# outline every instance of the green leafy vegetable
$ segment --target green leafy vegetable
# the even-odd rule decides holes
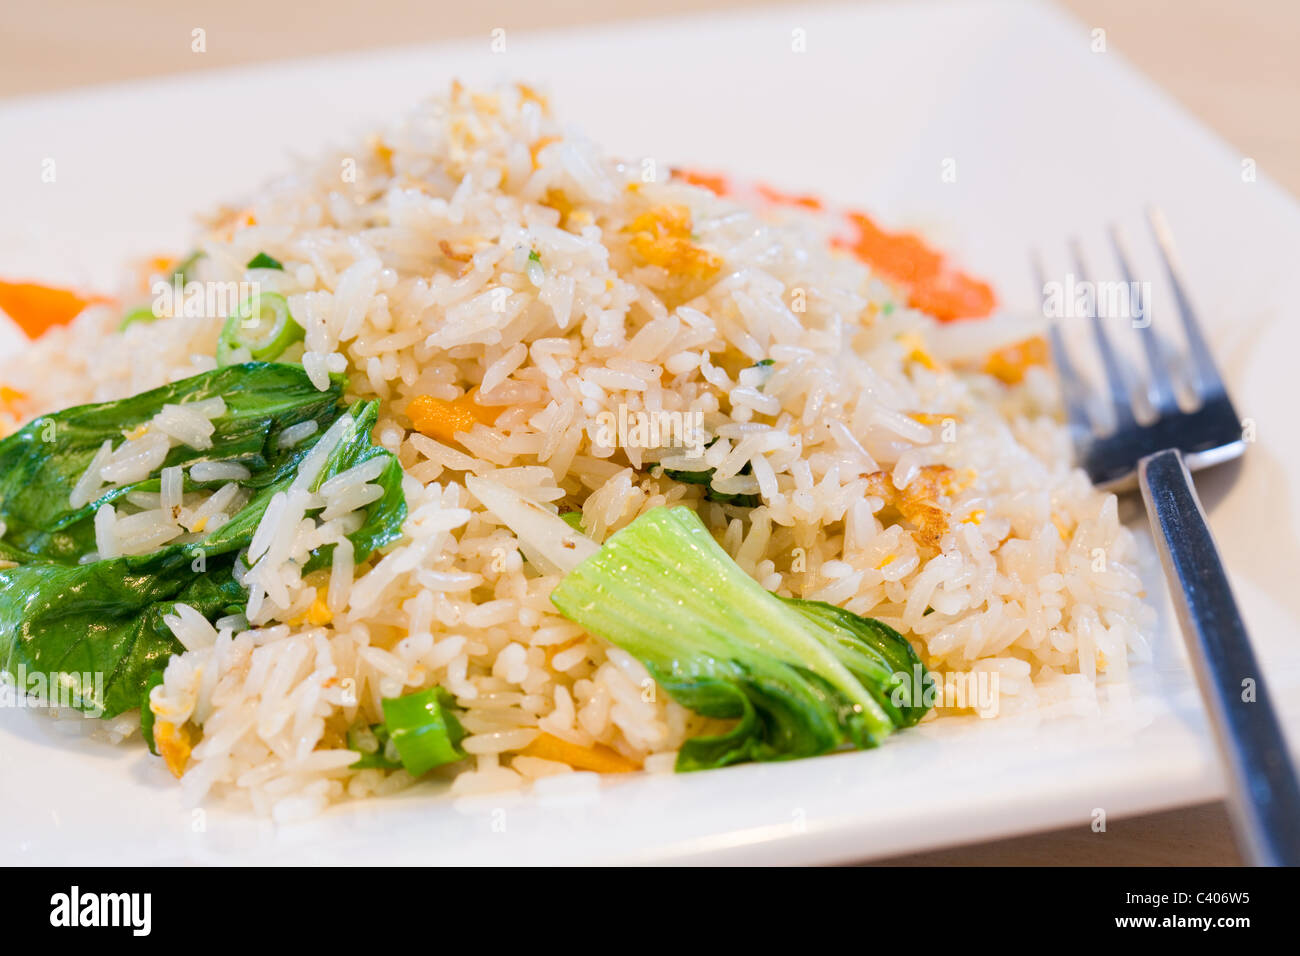
[[[664,475],[679,482],[705,486],[704,496],[706,500],[747,508],[759,507],[762,498],[757,494],[745,493],[727,493],[715,490],[711,485],[716,469],[711,467],[703,470],[691,471],[668,469],[663,470]],[[752,474],[752,468],[747,461],[738,472],[743,475]],[[716,436],[704,445],[706,449],[717,441]],[[769,359],[755,364],[760,366]]]
[[[612,537],[593,555],[570,572],[552,594],[552,601],[565,616],[637,657],[675,700],[699,714],[738,721],[725,735],[689,739],[678,754],[678,771],[718,767],[737,762],[779,760],[822,754],[846,746],[873,747],[895,730],[916,723],[927,710],[912,698],[912,675],[925,673],[908,641],[885,625],[823,603],[783,599],[765,590],[730,559],[691,509],[651,510]]]
[[[99,561],[80,566],[37,561],[0,572],[0,670],[46,674],[51,684],[65,686],[75,707],[108,718],[138,706],[152,674],[164,667],[170,655],[184,650],[162,621],[178,601],[190,605],[210,619],[240,610],[248,597],[229,572],[234,557],[205,559],[207,571],[199,574],[186,557],[190,546],[181,546],[153,555]],[[82,682],[82,675],[102,675],[101,681]]]
[[[758,494],[740,493],[726,493],[715,490],[711,483],[716,469],[711,467],[700,471],[688,471],[664,469],[665,476],[680,482],[705,486],[705,496],[706,500],[748,508],[758,507],[761,503],[761,498]],[[741,474],[748,474],[751,466],[747,463],[741,469]]]
[[[582,512],[577,510],[560,513],[559,517],[575,531],[582,533],[584,530],[582,524]]]
[[[117,402],[68,409],[32,423],[0,443],[0,520],[6,524],[4,554],[19,565],[0,571],[0,669],[50,675],[50,683],[69,688],[77,707],[109,717],[140,705],[157,673],[181,647],[162,620],[181,601],[210,619],[244,611],[248,595],[232,573],[237,554],[247,546],[273,495],[291,486],[303,458],[340,415],[353,423],[329,458],[319,483],[351,465],[382,455],[389,461],[377,479],[385,495],[368,507],[363,526],[350,536],[358,563],[397,536],[406,514],[400,466],[391,453],[370,443],[378,403],[364,403],[346,411],[340,405],[342,380],[333,380],[327,392],[317,391],[300,367],[283,365],[252,364],[223,368]],[[94,547],[93,514],[97,505],[133,489],[158,491],[157,476],[108,492],[84,508],[71,509],[67,494],[102,441],[149,419],[166,403],[187,403],[216,395],[224,397],[227,413],[215,419],[214,447],[204,452],[174,447],[165,466],[204,460],[241,460],[251,471],[240,483],[254,495],[229,521],[199,540],[169,545],[149,554],[78,563]],[[291,448],[279,448],[278,438],[285,428],[312,419],[320,426],[312,437]],[[102,680],[83,687],[82,674],[101,675]]]
[[[348,746],[362,755],[352,767],[358,769],[377,767],[391,770],[400,766],[416,778],[436,767],[463,759],[466,755],[459,745],[466,734],[453,712],[454,702],[450,694],[439,686],[396,698],[385,698],[382,702],[384,723],[355,727],[348,733]]]
[[[250,269],[270,269],[283,271],[284,268],[281,262],[264,252],[260,252],[247,262],[246,267]]]
[[[310,420],[318,422],[318,436],[338,416],[343,380],[336,378],[325,392],[318,391],[299,366],[247,364],[223,368],[117,401],[73,407],[32,421],[0,442],[0,520],[6,525],[4,540],[11,560],[48,559],[73,562],[94,549],[93,515],[99,506],[135,491],[159,491],[157,477],[113,488],[78,509],[68,502],[76,482],[106,439],[120,444],[124,434],[152,419],[167,404],[182,404],[221,396],[226,405],[226,414],[216,419],[211,448],[201,451],[182,445],[172,448],[161,467],[186,466],[202,461],[238,461],[255,474],[245,485],[257,488],[278,480],[285,469],[294,467],[311,443],[280,450],[276,442],[285,428]],[[198,487],[187,479],[186,491]]]
[[[294,320],[284,297],[276,293],[267,292],[253,295],[227,317],[218,341],[216,357],[220,366],[234,363],[238,354],[245,349],[255,361],[271,361],[280,357],[288,347],[304,338],[304,329]]]
[[[312,487],[313,492],[335,475],[376,458],[382,458],[388,463],[373,482],[383,489],[384,495],[368,507],[366,518],[361,527],[348,536],[354,547],[354,559],[359,562],[399,537],[407,511],[402,485],[403,472],[397,457],[381,446],[373,444],[370,437],[378,417],[379,402],[374,400],[355,405],[348,413],[355,423],[329,457]],[[305,570],[313,570],[325,563],[332,546],[314,556]]]

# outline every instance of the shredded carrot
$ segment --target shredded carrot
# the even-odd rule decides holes
[[[580,770],[593,771],[599,773],[615,773],[634,772],[641,769],[637,764],[610,748],[599,744],[587,747],[574,744],[547,733],[543,732],[521,751],[522,755],[560,762]]]
[[[703,187],[720,196],[726,195],[728,191],[728,183],[726,177],[721,174],[717,174],[682,168],[673,170],[673,174],[678,178],[690,184]]]
[[[824,207],[820,199],[815,196],[807,194],[803,195],[786,193],[759,182],[756,187],[758,193],[766,201],[774,204],[798,206],[814,210],[820,210]]]
[[[429,395],[417,395],[407,408],[407,414],[416,430],[430,437],[445,442],[454,442],[458,434],[472,431],[475,424],[492,425],[499,411],[477,404],[475,389],[452,401],[445,401]]]
[[[1049,350],[1046,340],[1041,336],[1034,336],[997,350],[990,354],[983,367],[983,371],[1008,384],[1017,384],[1022,381],[1029,367],[1035,365],[1047,365],[1049,361]]]
[[[945,321],[963,318],[981,318],[990,314],[996,306],[996,299],[989,284],[947,266],[942,254],[932,249],[919,237],[910,233],[892,233],[881,229],[865,214],[854,212],[847,216],[857,232],[852,241],[840,241],[836,244],[848,250],[888,278],[906,287],[909,293],[908,304]]]
[[[935,316],[943,321],[965,318],[982,318],[992,313],[996,306],[996,297],[989,285],[960,271],[942,271],[936,276],[921,280],[912,286],[908,301],[909,305]]]
[[[111,298],[100,296],[84,296],[67,289],[51,287],[29,282],[15,283],[0,281],[0,308],[13,319],[30,339],[38,338],[52,327],[69,323],[91,304],[111,302]]]

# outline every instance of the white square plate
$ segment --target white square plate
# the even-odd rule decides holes
[[[1163,207],[1179,240],[1193,290],[1241,415],[1254,421],[1258,436],[1241,467],[1226,466],[1199,482],[1271,688],[1293,740],[1300,740],[1299,566],[1300,445],[1295,424],[1300,339],[1292,306],[1300,208],[1265,177],[1243,177],[1243,161],[1111,52],[1094,52],[1089,28],[1031,2],[784,9],[750,15],[630,24],[562,34],[507,36],[505,53],[491,53],[489,39],[192,76],[0,103],[0,274],[104,287],[129,258],[186,244],[191,215],[247,191],[290,160],[393,114],[456,77],[471,83],[521,78],[548,86],[560,113],[618,154],[719,169],[861,205],[891,223],[918,226],[996,284],[1009,308],[1036,307],[1025,253],[1032,243],[1054,254],[1076,232],[1105,266],[1102,228],[1113,219],[1134,227],[1148,201]],[[1212,799],[1223,787],[1206,724],[1158,574],[1148,583],[1161,618],[1153,666],[1141,670],[1131,703],[1090,718],[1023,721],[944,720],[904,733],[877,751],[679,776],[627,778],[588,787],[581,778],[528,795],[457,803],[424,787],[387,800],[342,806],[310,823],[280,828],[217,808],[192,813],[159,762],[142,752],[59,736],[44,719],[19,711],[0,712],[0,855],[7,863],[326,862],[347,864],[690,861],[787,863],[856,860],[1064,825],[1087,826],[1098,808],[1113,817]],[[1157,285],[1154,318],[1165,329],[1174,323]],[[1151,551],[1140,510],[1129,519]],[[41,182],[45,160],[55,161],[56,181]],[[10,331],[0,334],[0,349],[21,345]],[[796,29],[805,31],[806,53],[793,50]],[[1154,259],[1140,255],[1140,268],[1155,277]]]

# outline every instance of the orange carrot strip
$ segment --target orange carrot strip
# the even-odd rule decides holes
[[[408,406],[407,414],[416,430],[430,437],[445,442],[454,442],[458,434],[471,431],[475,424],[492,425],[498,413],[497,410],[479,405],[475,400],[475,389],[452,401],[445,401],[429,395],[417,395]]]
[[[26,393],[20,390],[1,384],[0,385],[0,407],[12,409],[28,397]]]
[[[67,324],[79,315],[88,305],[112,301],[109,297],[97,296],[85,297],[70,290],[26,282],[13,283],[0,280],[0,308],[13,319],[30,339],[36,339],[54,326]]]
[[[588,747],[577,745],[547,733],[542,733],[520,752],[524,755],[565,763],[576,769],[605,773],[634,772],[641,769],[637,764],[608,747],[598,744]]]
[[[942,254],[932,249],[919,237],[910,233],[893,233],[883,230],[864,214],[854,212],[847,217],[857,230],[853,240],[836,243],[886,277],[904,286],[908,293],[908,304],[946,322],[962,318],[982,318],[992,313],[996,306],[996,297],[988,284],[948,266]]]
[[[799,206],[814,210],[821,210],[824,206],[820,199],[815,196],[808,194],[803,195],[788,193],[781,191],[762,183],[757,183],[756,189],[760,196],[766,201],[774,204]]]
[[[727,178],[723,175],[682,168],[673,170],[674,175],[687,183],[705,188],[720,196],[726,195],[728,191],[728,185]]]

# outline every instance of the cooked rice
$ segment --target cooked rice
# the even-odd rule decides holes
[[[305,334],[301,363],[320,388],[334,371],[348,374],[350,397],[383,399],[374,439],[399,455],[409,509],[401,540],[360,568],[345,537],[380,492],[365,464],[308,490],[339,434],[322,436],[294,487],[271,501],[239,573],[251,593],[247,614],[210,623],[182,606],[166,621],[187,651],[173,658],[151,704],[160,721],[203,728],[181,784],[191,800],[224,793],[282,821],[309,815],[344,797],[387,792],[410,783],[404,772],[356,771],[343,734],[359,720],[380,720],[380,699],[441,683],[464,709],[468,762],[445,772],[457,793],[514,787],[570,769],[520,752],[541,731],[580,745],[605,744],[649,771],[671,770],[673,753],[701,722],[654,687],[641,664],[560,616],[548,599],[558,579],[529,570],[515,535],[468,492],[466,475],[488,476],[536,501],[581,508],[584,531],[599,542],[649,509],[672,503],[694,507],[741,567],[778,594],[828,601],[894,625],[939,672],[997,672],[1001,712],[1092,707],[1106,684],[1122,681],[1151,621],[1115,497],[1095,491],[1072,461],[1051,377],[1033,368],[1019,387],[913,360],[917,342],[942,355],[946,329],[906,306],[863,264],[830,248],[827,221],[810,212],[746,205],[672,178],[643,181],[643,166],[610,159],[554,119],[543,99],[523,86],[478,95],[455,89],[374,138],[271,185],[239,212],[217,216],[202,241],[204,282],[246,282],[245,263],[262,251],[286,263],[284,272],[259,271],[262,287],[285,295]],[[125,396],[211,368],[221,317],[179,316],[114,332],[114,317],[93,308],[70,327],[53,330],[1,375],[45,410]],[[157,500],[101,506],[94,519],[99,556],[138,552],[215,527],[242,504],[236,484],[182,498],[174,471]],[[174,443],[207,448],[218,405],[168,406],[143,432],[102,448],[73,492],[74,505],[158,468]],[[697,411],[715,442],[697,457],[672,448],[608,447],[592,437],[599,415]],[[500,416],[450,444],[412,431],[404,409],[417,394],[453,401],[471,388]],[[692,259],[657,261],[624,230],[665,206],[690,210]],[[702,487],[663,478],[658,462],[682,470],[714,469],[717,490],[763,497],[750,510],[704,501]],[[911,493],[935,525],[935,547],[886,500]],[[324,543],[337,543],[331,567],[302,578],[296,559]],[[190,468],[193,481],[234,481],[240,466],[215,462]],[[963,349],[977,353],[1001,344],[993,320],[985,338],[963,329]],[[304,424],[280,436],[287,446],[313,433]],[[940,465],[953,470],[949,492],[933,481]]]

